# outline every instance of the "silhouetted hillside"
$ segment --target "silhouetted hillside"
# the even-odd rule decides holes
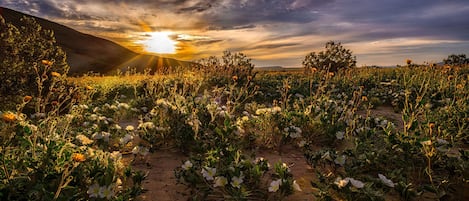
[[[136,53],[113,42],[108,40],[87,34],[82,33],[73,29],[51,21],[29,15],[6,8],[0,6],[0,13],[6,21],[18,27],[22,25],[20,20],[22,16],[33,17],[44,29],[53,30],[58,44],[67,54],[67,61],[71,68],[70,71],[71,74],[78,74],[90,71],[102,73],[106,73],[120,69],[126,69],[130,66],[141,71],[146,68],[160,69],[175,65],[186,66],[190,64],[190,62],[181,61],[173,59],[160,57],[151,55],[144,55]]]

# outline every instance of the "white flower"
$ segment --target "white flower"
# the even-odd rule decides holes
[[[133,131],[134,130],[134,126],[130,125],[128,125],[128,127],[127,125],[125,129],[128,131]]]
[[[337,157],[334,161],[335,164],[342,166],[345,164],[346,160],[346,155],[340,155],[342,156],[337,156]]]
[[[100,198],[104,198],[111,199],[114,195],[113,186],[111,185],[110,184],[107,188],[106,186],[100,187],[100,189],[99,194]]]
[[[91,136],[93,140],[98,140],[103,138],[102,134],[97,132],[95,133]]]
[[[358,180],[352,179],[354,178],[347,178],[349,177],[346,178],[344,179],[348,179],[352,185],[353,186],[356,188],[362,188],[364,187],[364,183]]]
[[[105,142],[109,142],[109,138],[111,134],[108,132],[102,131],[101,134]]]
[[[439,139],[439,137],[436,141],[437,143],[441,145],[445,145],[449,144],[449,142],[443,139]]]
[[[142,129],[151,129],[155,128],[155,126],[153,122],[146,122],[139,124],[138,128],[140,129],[144,128]]]
[[[140,154],[138,155],[146,156],[148,154],[149,150],[148,148],[140,146],[136,146],[132,149],[132,153],[135,155]]]
[[[395,186],[393,182],[389,179],[388,179],[383,175],[382,174],[378,174],[378,176],[382,183],[389,187],[393,188]]]
[[[301,140],[298,144],[299,147],[304,147],[306,145],[306,141],[305,140]]]
[[[339,177],[335,180],[334,184],[336,184],[339,188],[343,188],[344,187],[349,183],[349,179],[345,178],[347,179],[341,179],[343,178]]]
[[[278,180],[275,180],[271,182],[269,187],[268,190],[270,192],[277,192],[279,189],[282,182],[282,180],[280,179],[276,179]]]
[[[95,183],[89,187],[87,191],[87,194],[90,196],[88,197],[93,197],[98,198],[99,196],[100,190],[100,186],[96,183]]]
[[[336,134],[336,138],[340,140],[342,140],[344,138],[344,134],[346,134],[342,131],[338,131]]]
[[[327,160],[332,161],[332,159],[330,155],[330,152],[328,151],[324,153],[321,157],[321,159],[323,159]]]
[[[122,158],[122,154],[118,151],[113,151],[110,156],[110,158],[116,161],[121,159]]]
[[[192,165],[191,161],[188,160],[186,161],[185,162],[181,167],[185,170],[188,170],[193,167],[193,163]]]
[[[132,150],[132,154],[137,155],[139,152],[139,146],[135,146]]]
[[[302,190],[299,185],[296,181],[297,180],[294,180],[292,185],[294,190],[298,191],[302,191]]]
[[[120,143],[123,145],[127,144],[127,143],[133,139],[133,136],[128,134],[127,134],[122,138],[120,139]]]
[[[201,172],[203,176],[206,180],[213,180],[216,173],[216,168],[204,167]]]
[[[216,176],[214,182],[214,187],[222,187],[226,185],[227,183],[227,179],[225,177],[221,176],[217,177]]]
[[[122,109],[126,110],[130,108],[130,106],[128,104],[124,103],[119,103],[117,107],[120,109]]]
[[[242,183],[243,183],[243,176],[237,177],[238,176],[233,176],[235,177],[232,177],[231,181],[231,185],[236,188],[240,188]]]
[[[81,135],[77,135],[76,138],[82,145],[87,145],[93,143],[93,140],[91,140],[87,137],[85,135],[79,134]]]

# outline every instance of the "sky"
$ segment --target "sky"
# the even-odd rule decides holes
[[[389,66],[404,65],[406,59],[410,59],[416,63],[439,62],[451,54],[469,54],[469,0],[0,0],[0,5],[9,8],[60,23],[85,33],[91,34],[111,40],[137,52],[146,52],[145,48],[141,41],[159,32],[165,33],[174,43],[176,52],[165,56],[188,61],[213,56],[219,56],[226,50],[245,53],[258,67],[268,66],[300,67],[303,59],[308,53],[322,51],[326,42],[333,40],[341,43],[345,48],[350,49],[357,58],[357,66],[370,65]]]

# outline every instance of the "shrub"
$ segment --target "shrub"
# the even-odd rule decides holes
[[[208,58],[200,60],[196,62],[195,70],[200,71],[205,76],[211,79],[217,78],[228,79],[232,79],[236,82],[241,83],[245,83],[253,78],[255,74],[253,72],[254,66],[255,65],[251,63],[251,59],[242,53],[232,53],[228,51],[224,51],[222,58],[219,58],[212,56]]]
[[[12,97],[22,96],[26,95],[35,96],[41,93],[45,94],[51,84],[59,80],[64,80],[64,76],[68,73],[69,67],[66,62],[66,57],[65,53],[56,43],[53,32],[49,30],[45,30],[32,18],[24,17],[21,19],[22,27],[16,27],[10,23],[8,23],[0,16],[0,50],[0,78],[3,82],[0,86],[0,93],[5,100],[0,100],[2,102],[4,102]]]
[[[324,70],[332,72],[336,72],[340,69],[356,67],[356,57],[352,55],[352,53],[349,49],[345,49],[340,42],[337,43],[333,41],[330,41],[325,44],[326,51],[322,51],[318,53],[312,52],[306,56],[303,62],[303,65],[308,72],[316,68],[316,70]]]

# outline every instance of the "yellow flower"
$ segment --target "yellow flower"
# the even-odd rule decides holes
[[[61,77],[61,74],[57,72],[51,72],[51,76],[54,77]]]
[[[234,75],[232,78],[235,83],[238,79],[238,76]]]
[[[312,68],[311,69],[311,73],[314,73],[318,71],[318,69],[314,67]]]
[[[42,62],[41,60],[42,64],[50,66],[54,63],[53,62],[48,60],[42,60]]]
[[[330,72],[327,74],[331,77],[333,77],[335,75],[334,72]]]
[[[84,155],[80,153],[74,153],[72,156],[72,160],[76,162],[84,162],[86,159]]]
[[[365,101],[369,101],[368,100],[367,96],[362,96],[362,101],[367,102]]]
[[[6,113],[2,115],[2,119],[6,122],[13,122],[17,120],[15,119],[17,119],[15,114],[11,113]]]
[[[409,66],[412,62],[412,60],[410,59],[406,59],[407,66],[408,64]]]
[[[84,88],[87,90],[93,90],[93,87],[92,87],[88,85]]]
[[[461,84],[457,84],[456,86],[457,90],[458,88],[459,90],[464,88],[465,87]]]
[[[23,102],[29,102],[32,98],[32,96],[26,96],[23,98]]]

